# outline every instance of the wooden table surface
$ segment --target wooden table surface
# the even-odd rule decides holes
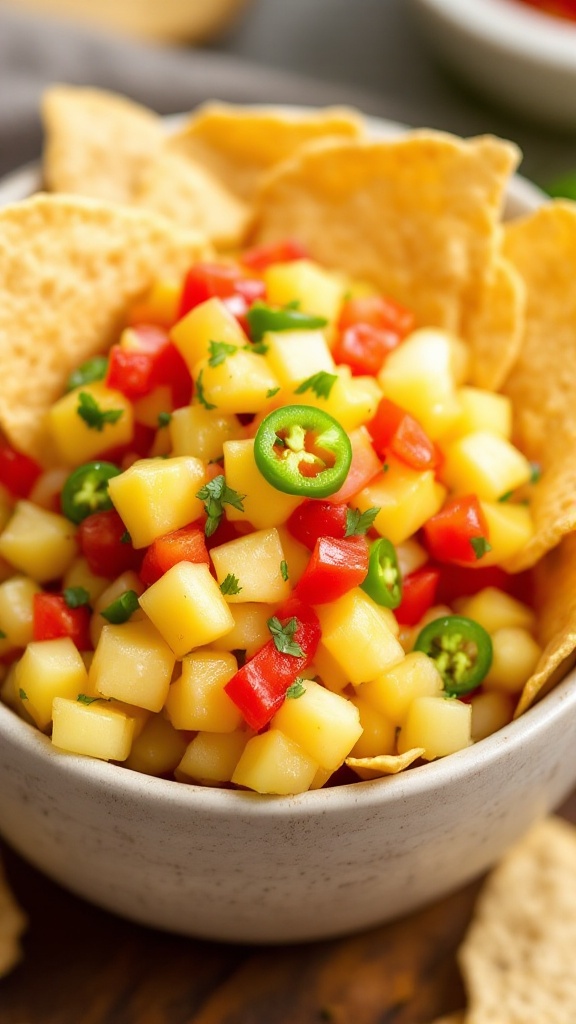
[[[0,983],[0,1024],[323,1024],[425,1024],[438,1015],[462,1007],[465,1001],[454,954],[470,920],[480,881],[449,897],[404,919],[352,937],[306,945],[273,947],[227,945],[186,939],[150,930],[121,920],[70,895],[29,867],[9,849],[3,850],[9,882],[29,918],[22,963]],[[576,824],[576,791],[559,811]]]

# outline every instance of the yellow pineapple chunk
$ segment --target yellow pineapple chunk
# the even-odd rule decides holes
[[[291,795],[307,791],[315,778],[319,765],[298,743],[275,728],[271,728],[266,732],[253,737],[248,741],[232,775],[232,782],[263,794]]]
[[[404,650],[390,629],[379,607],[359,588],[354,588],[337,600],[316,608],[321,626],[323,644],[352,683],[357,684],[373,679],[404,658]]]
[[[85,557],[80,555],[71,562],[62,579],[62,588],[71,588],[80,587],[86,590],[89,595],[89,603],[93,606],[108,585],[108,581],[106,577],[96,575],[91,570]]]
[[[191,781],[201,784],[216,785],[230,782],[238,762],[251,734],[245,731],[238,731],[230,733],[217,733],[199,732],[188,745],[175,771],[176,778],[183,781]]]
[[[378,376],[378,380],[385,396],[412,414],[421,423],[429,437],[435,440],[446,434],[457,424],[461,411],[456,392],[456,387],[462,374],[463,355],[461,341],[447,332],[436,328],[423,328],[414,332],[397,348],[389,354]]]
[[[146,774],[156,776],[172,774],[183,756],[187,746],[187,739],[161,714],[151,715],[137,737],[133,740],[130,752],[125,762],[126,768]]]
[[[203,506],[196,493],[205,483],[205,467],[201,460],[192,456],[179,456],[165,459],[143,459],[136,462],[127,470],[109,481],[109,495],[129,532],[134,548],[147,547],[156,538],[180,528],[195,520],[202,514]]]
[[[424,748],[423,759],[430,760],[448,755],[466,747],[471,744],[471,706],[453,698],[431,696],[415,697],[411,704],[406,721],[400,732],[398,739],[398,752],[403,753],[415,748]]]
[[[0,535],[0,554],[16,569],[24,573],[37,582],[42,583],[57,579],[65,573],[77,553],[76,528],[68,519],[61,515],[38,507],[26,500],[16,502],[13,514]]]
[[[325,317],[329,325],[335,322],[339,314],[344,294],[344,284],[337,276],[310,260],[303,259],[282,263],[277,263],[270,266],[264,271],[267,299],[270,304],[283,306],[296,301],[303,312]]]
[[[237,509],[230,505],[225,506],[226,517],[231,521],[241,520],[250,522],[256,529],[268,528],[284,523],[291,513],[302,501],[302,497],[281,493],[265,480],[254,462],[254,442],[251,438],[245,440],[229,441],[224,444],[224,469],[227,485],[243,496],[242,502],[243,510]]]
[[[216,650],[232,652],[239,650],[245,651],[248,658],[252,657],[270,638],[270,633],[267,625],[268,621],[275,613],[275,606],[253,602],[242,604],[231,605],[230,609],[234,622],[232,629],[228,633],[211,641],[211,647]]]
[[[534,671],[542,653],[541,647],[525,628],[518,626],[498,628],[492,635],[493,657],[491,668],[484,680],[484,687],[496,689],[513,694],[518,694]]]
[[[291,389],[297,386],[302,380],[320,372],[335,373],[335,365],[324,334],[318,330],[296,330],[294,331],[273,331],[265,333],[264,342],[267,347],[266,359],[281,387]]]
[[[196,364],[194,371],[197,393],[201,390],[204,402],[215,411],[226,414],[247,413],[256,413],[265,409],[269,402],[270,394],[279,387],[279,383],[266,359],[262,354],[244,349],[237,349],[221,362],[213,363],[207,358]]]
[[[443,482],[452,490],[461,493],[476,493],[479,498],[494,502],[503,495],[528,482],[532,474],[532,466],[526,457],[505,438],[486,430],[477,430],[453,441],[445,446],[444,451],[445,458],[440,471]]]
[[[238,666],[236,659],[231,653],[203,650],[194,652],[183,658],[181,676],[171,685],[165,705],[165,710],[173,726],[178,729],[194,731],[198,730],[215,733],[226,733],[236,731],[243,722],[242,714],[223,688],[237,672]]]
[[[396,726],[393,722],[360,696],[352,696],[349,701],[358,709],[362,733],[350,752],[350,756],[358,758],[377,756],[383,754],[395,754],[396,740]]]
[[[229,632],[234,627],[234,621],[228,605],[206,564],[182,561],[173,566],[140,597],[140,605],[178,658],[182,657],[194,648],[205,645]]]
[[[314,675],[318,675],[326,688],[336,693],[340,693],[349,685],[350,681],[346,672],[328,650],[320,640],[315,654],[313,663]]]
[[[173,403],[172,396],[172,389],[167,385],[160,385],[141,398],[133,402],[133,408],[134,418],[137,423],[156,429],[159,425],[159,418],[162,414],[171,413]]]
[[[495,502],[481,501],[480,504],[488,525],[488,535],[491,548],[479,561],[482,566],[503,563],[521,551],[531,538],[534,532],[534,528],[529,508],[524,505],[507,502]]]
[[[169,327],[176,320],[178,313],[182,288],[181,282],[177,279],[159,278],[153,284],[149,290],[138,304],[131,308],[131,319],[132,323],[155,324]],[[123,344],[124,336],[130,332],[128,327],[122,334],[120,343]]]
[[[14,681],[15,688],[25,703],[27,711],[41,730],[47,729],[52,717],[52,704],[55,697],[65,697],[75,701],[79,693],[85,693],[88,681],[86,668],[80,654],[71,639],[67,637],[29,643],[16,667]]]
[[[358,691],[362,700],[373,707],[396,725],[402,726],[406,720],[412,701],[417,697],[442,695],[444,688],[442,678],[432,659],[422,652],[411,652],[401,661],[388,669],[374,680],[363,683]]]
[[[220,299],[215,297],[196,306],[176,323],[171,329],[170,338],[179,350],[192,374],[196,365],[210,355],[210,343],[215,340],[239,348],[249,343],[248,339],[237,320]]]
[[[469,386],[458,388],[457,395],[461,409],[461,413],[455,428],[459,436],[479,430],[485,430],[509,440],[512,432],[512,403],[509,397],[499,393]]]
[[[475,594],[458,602],[457,607],[458,613],[476,621],[490,633],[494,632],[498,629],[512,627],[522,627],[528,630],[534,630],[536,618],[534,610],[522,602],[496,587],[486,587]]]
[[[133,570],[127,570],[118,577],[111,584],[104,580],[105,587],[93,603],[93,613],[91,617],[89,630],[92,644],[95,649],[104,626],[110,624],[109,620],[101,614],[105,609],[128,591],[134,591],[139,598],[144,591],[144,586],[139,576]],[[142,620],[145,616],[141,610],[137,609],[130,617],[131,621]]]
[[[294,740],[320,767],[333,771],[342,763],[362,733],[358,708],[346,698],[327,689],[312,680],[301,680],[304,691],[300,696],[286,699],[272,719],[271,726]]]
[[[264,530],[259,530],[212,548],[211,555],[219,585],[222,587],[228,577],[236,577],[239,593],[224,591],[227,603],[261,602],[271,604],[279,604],[289,596],[291,588],[289,580],[284,578],[287,573],[286,562],[278,531],[274,527]]]
[[[290,401],[295,404],[311,405],[317,406],[332,415],[347,432],[351,432],[373,418],[383,394],[376,380],[370,376],[353,376],[349,367],[343,363],[334,369],[334,382],[329,385],[329,392],[327,396],[321,391],[320,396],[313,386],[308,386],[306,380],[301,380],[299,387],[306,387],[303,391],[295,391]]]
[[[130,752],[134,728],[134,723],[126,714],[99,701],[86,704],[73,699],[55,697],[53,704],[53,718],[52,743],[60,749],[77,754],[92,756],[104,760],[125,761]]]
[[[0,631],[4,634],[0,641],[0,654],[4,653],[15,648],[24,647],[33,639],[33,615],[34,595],[42,591],[35,581],[23,575],[16,575],[0,583]]]
[[[399,544],[407,540],[432,516],[440,510],[446,495],[446,490],[436,479],[433,470],[417,471],[389,455],[386,464],[388,468],[354,496],[351,502],[363,512],[376,506],[380,509],[374,521],[374,527],[381,536],[385,536],[394,544]]]
[[[110,624],[103,627],[89,670],[89,683],[99,695],[112,698],[153,711],[161,710],[167,696],[175,661],[174,655],[167,644],[149,621],[143,620],[115,625]]]
[[[310,552],[307,547],[293,537],[285,525],[278,525],[276,528],[278,533],[283,551],[286,565],[285,570],[287,574],[287,579],[293,589],[303,574],[308,564],[310,557]]]
[[[200,405],[193,405],[180,408],[173,412],[169,425],[169,431],[173,455],[193,455],[205,462],[217,459],[222,456],[224,442],[242,436],[242,426],[235,415],[222,413],[216,410],[209,410]]]
[[[96,381],[71,391],[56,402],[47,413],[47,425],[56,446],[61,461],[69,465],[77,465],[95,458],[102,452],[131,442],[133,434],[133,413],[131,403],[121,392],[107,388],[103,381]],[[100,413],[106,418],[101,420]]]
[[[503,692],[496,690],[492,691],[483,691],[472,696],[471,701],[472,712],[471,731],[473,742],[477,742],[502,728],[512,720],[514,707],[513,701],[509,695]]]

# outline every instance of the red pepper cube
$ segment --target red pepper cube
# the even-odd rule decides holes
[[[42,472],[42,467],[35,460],[28,456],[18,452],[6,443],[1,443],[0,448],[0,482],[13,496],[26,499]]]
[[[243,264],[253,270],[262,271],[272,264],[288,262],[301,259],[309,259],[310,255],[306,247],[298,241],[290,239],[274,242],[251,248],[244,253],[241,258]]]
[[[403,580],[401,604],[396,608],[394,613],[397,620],[401,625],[413,626],[419,623],[426,612],[434,605],[440,578],[440,570],[435,568],[425,568],[406,575]]]
[[[140,576],[145,586],[150,586],[174,565],[181,561],[187,561],[196,563],[203,562],[210,566],[210,558],[206,545],[204,530],[196,522],[155,539],[145,552],[140,571]]]
[[[423,528],[425,544],[432,558],[437,561],[470,564],[476,563],[488,547],[489,528],[478,498],[474,495],[457,496],[448,501],[441,510],[429,519]]]
[[[347,524],[347,509],[344,504],[334,505],[331,500],[309,499],[300,504],[289,517],[286,524],[291,535],[301,543],[312,549],[320,537],[344,538]]]
[[[80,524],[78,530],[78,540],[82,553],[86,559],[93,574],[113,579],[128,569],[138,571],[142,561],[142,552],[134,549],[122,520],[115,510],[107,510],[87,516]]]
[[[178,317],[179,319],[196,306],[214,297],[225,300],[235,296],[241,296],[248,305],[265,295],[265,283],[258,278],[247,278],[241,267],[235,264],[197,263],[187,272],[183,286]]]
[[[440,452],[415,417],[387,398],[383,398],[379,403],[375,417],[366,426],[372,438],[375,449],[381,457],[385,457],[386,452],[391,452],[404,463],[417,470],[435,469],[440,464]]]
[[[347,538],[322,537],[317,540],[308,565],[295,589],[295,596],[310,604],[320,604],[336,600],[348,591],[362,583],[368,573],[369,551],[368,542],[364,536],[352,536]]]
[[[90,650],[92,646],[89,635],[90,611],[86,605],[74,608],[69,607],[62,595],[42,592],[34,595],[33,602],[33,641],[41,641],[69,637],[80,651]]]

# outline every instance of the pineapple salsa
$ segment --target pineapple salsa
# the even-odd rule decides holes
[[[505,567],[533,536],[529,500],[536,469],[511,442],[512,403],[505,395],[469,385],[468,349],[458,337],[442,329],[416,327],[412,312],[369,286],[323,268],[295,241],[251,248],[236,260],[192,265],[183,282],[160,278],[129,315],[111,350],[80,365],[47,415],[46,428],[58,460],[47,468],[6,444],[0,450],[0,616],[3,700],[62,750],[117,762],[137,771],[199,784],[246,788],[281,795],[386,774],[458,751],[511,721],[518,697],[540,657],[524,576],[507,574]]]

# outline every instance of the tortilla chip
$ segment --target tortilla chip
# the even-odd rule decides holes
[[[191,263],[209,254],[203,237],[195,233],[178,230],[174,225],[152,213],[115,206],[82,197],[50,196],[42,194],[0,210],[0,280],[3,284],[0,306],[0,376],[4,382],[0,396],[0,426],[15,447],[40,459],[49,457],[48,442],[44,435],[44,415],[62,392],[69,372],[87,358],[106,349],[121,326],[127,306],[141,296],[158,276],[181,275]]]
[[[345,764],[354,770],[362,779],[366,780],[386,775],[396,774],[410,766],[414,762],[424,755],[424,748],[415,748],[398,755],[386,754],[361,758],[349,757],[345,758]]]
[[[525,711],[539,697],[550,691],[553,687],[567,672],[576,659],[576,588],[573,583],[576,578],[576,534],[570,534],[535,566],[534,577],[535,604],[537,611],[537,638],[543,646],[543,651],[534,672],[525,685],[515,712],[515,718]]]
[[[8,886],[0,867],[0,979],[8,974],[21,959],[22,953],[19,940],[26,927],[27,922],[25,916],[16,902]]]
[[[437,1019],[432,1024],[465,1024],[466,1017],[464,1011],[458,1011],[454,1013]],[[497,1024],[494,1021],[493,1024]]]
[[[357,138],[364,134],[364,121],[358,113],[348,108],[330,107],[318,111],[286,108],[246,107],[216,103],[207,103],[199,108],[180,131],[173,136],[171,144],[174,149],[202,164],[241,199],[250,201],[264,173],[279,162],[288,158],[303,145],[313,140],[326,137]]]
[[[183,227],[200,231],[219,248],[241,247],[249,221],[249,208],[203,167],[188,157],[174,150],[167,144],[142,172],[142,176],[134,197],[136,204],[156,211]]]
[[[501,862],[492,873],[482,889],[472,922],[459,952],[459,960],[470,1005],[465,1017],[466,1024],[570,1024],[576,1019],[576,983],[574,971],[574,951],[576,947],[576,829],[558,818],[551,818],[535,827]]]
[[[141,173],[151,157],[163,144],[164,128],[159,116],[124,97],[96,89],[57,85],[44,92],[42,107],[45,136],[43,167],[45,186],[50,191],[84,195],[116,202],[130,202]]]
[[[470,375],[478,387],[496,391],[500,389],[509,374],[520,351],[524,324],[525,288],[522,279],[510,262],[501,256],[496,256],[494,264],[494,272],[468,322],[467,334],[471,355]]]
[[[506,183],[520,156],[515,145],[488,137],[464,141],[445,133],[417,131],[399,138],[382,142],[354,141],[315,143],[269,173],[257,197],[252,243],[264,243],[287,237],[297,237],[308,246],[313,259],[371,283],[415,312],[418,324],[445,328],[479,346],[475,366],[480,365],[485,348],[484,340],[478,336],[478,312],[496,291],[512,292],[500,264],[498,283],[492,284],[499,237],[499,223]],[[496,367],[502,353],[495,354],[491,373],[497,378],[502,374]],[[504,365],[509,366],[509,351],[505,346]]]
[[[503,250],[524,281],[527,295],[524,330],[519,355],[503,388],[512,400],[515,414],[515,441],[528,457],[537,460],[545,470],[534,492],[532,507],[536,535],[509,567],[513,572],[530,567],[565,535],[576,528],[576,470],[573,457],[573,446],[576,440],[576,367],[572,355],[576,349],[576,297],[574,286],[576,275],[576,204],[558,200],[510,224],[505,231]]]

